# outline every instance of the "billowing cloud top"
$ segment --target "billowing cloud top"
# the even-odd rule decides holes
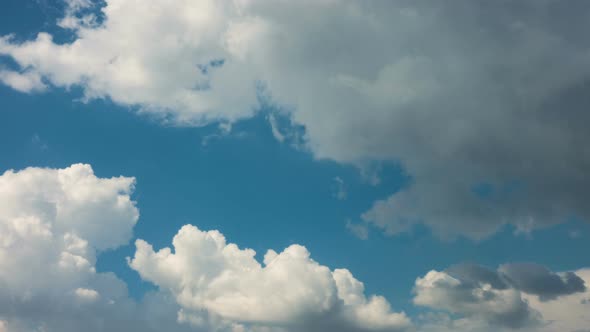
[[[9,331],[32,331],[42,327],[50,331],[79,331],[94,326],[106,318],[102,316],[114,308],[111,303],[122,304],[108,315],[112,321],[105,327],[120,327],[121,317],[129,312],[126,297],[126,285],[110,273],[97,273],[95,267],[97,251],[122,246],[130,240],[133,228],[138,219],[139,213],[130,197],[135,178],[121,177],[107,179],[97,178],[89,165],[76,164],[64,169],[28,168],[19,172],[7,171],[0,176],[0,328],[5,328]]]
[[[404,330],[411,325],[405,314],[391,312],[389,303],[382,297],[376,295],[367,300],[364,294],[364,285],[353,277],[347,269],[332,270],[312,260],[308,251],[300,245],[292,245],[280,253],[270,250],[264,255],[264,267],[254,259],[255,251],[248,249],[243,250],[231,243],[227,244],[223,235],[216,231],[204,232],[193,226],[182,227],[174,239],[174,254],[168,247],[155,253],[149,244],[142,240],[136,242],[137,250],[134,258],[130,260],[130,266],[139,272],[142,277],[172,292],[181,306],[180,319],[200,326],[204,325],[202,311],[208,312],[208,319],[226,320],[230,322],[248,323],[310,331],[336,330],[341,331],[389,331]]]

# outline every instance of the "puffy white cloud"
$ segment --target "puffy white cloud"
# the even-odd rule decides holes
[[[2,226],[8,228],[7,232],[15,234],[7,239],[31,235],[41,238],[63,237],[64,246],[71,252],[79,256],[85,255],[89,247],[100,250],[114,248],[127,243],[131,237],[133,228],[140,214],[129,196],[134,186],[135,178],[119,177],[108,179],[97,178],[89,165],[77,164],[65,169],[28,168],[19,172],[7,171],[0,177],[0,200],[6,203],[0,206],[0,216],[4,222]]]
[[[332,270],[311,260],[305,247],[294,245],[281,252],[268,251],[264,259],[264,267],[256,261],[252,250],[241,250],[234,244],[227,244],[222,234],[215,231],[203,232],[192,226],[184,226],[174,239],[175,253],[166,248],[155,254],[147,243],[138,239],[136,256],[130,262],[143,278],[160,286],[161,292],[148,293],[139,303],[128,297],[125,283],[111,273],[97,273],[95,266],[96,256],[101,251],[127,244],[139,215],[138,211],[130,197],[135,179],[126,177],[97,178],[89,165],[76,164],[64,169],[29,168],[19,171],[8,170],[0,176],[0,252],[0,328],[11,332],[44,330],[49,332],[90,331],[266,331],[397,331],[411,326],[410,320],[402,313],[392,312],[388,302],[381,296],[365,297],[363,284],[354,278],[348,270]]]
[[[269,250],[264,256],[264,264],[257,263],[254,250],[238,248],[235,244],[227,243],[223,235],[217,231],[202,231],[194,226],[187,225],[183,227],[173,239],[174,250],[165,248],[155,252],[149,244],[142,240],[136,240],[137,252],[129,262],[131,267],[139,272],[143,279],[151,281],[161,288],[172,292],[182,309],[179,314],[182,319],[197,325],[210,321],[224,321],[228,324],[242,324],[253,327],[279,327],[297,331],[334,330],[367,331],[371,330],[384,331],[402,330],[412,325],[405,314],[392,312],[388,302],[381,296],[365,297],[363,284],[354,278],[348,270],[342,269],[331,270],[312,260],[308,251],[303,246],[293,245],[279,253]]]
[[[136,304],[128,298],[126,284],[110,273],[97,273],[95,267],[96,256],[99,251],[119,246],[128,243],[139,213],[130,197],[135,179],[126,177],[97,178],[89,165],[76,164],[64,169],[29,168],[19,171],[7,171],[0,175],[0,257],[0,331],[18,332],[39,331],[55,332],[152,330]]]
[[[138,218],[138,211],[129,196],[135,179],[122,177],[107,179],[97,178],[89,165],[78,164],[65,169],[28,168],[19,172],[6,171],[0,178],[0,228],[0,282],[8,291],[20,293],[26,291],[33,294],[37,291],[47,291],[59,293],[67,291],[66,287],[95,277],[94,264],[97,250],[114,248],[128,242],[132,233],[132,229]],[[46,278],[39,278],[42,274]]]

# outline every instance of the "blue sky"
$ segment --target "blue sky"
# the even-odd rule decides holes
[[[488,223],[476,228],[446,221],[446,212],[436,221],[437,210],[427,211],[425,204],[407,208],[408,216],[415,216],[415,210],[426,212],[406,230],[395,231],[397,216],[361,217],[379,201],[384,202],[425,179],[444,188],[444,197],[454,195],[456,187],[443,181],[464,163],[484,161],[451,154],[451,160],[440,161],[440,178],[436,168],[421,166],[438,162],[436,157],[419,156],[422,147],[394,148],[397,135],[391,135],[391,148],[386,135],[396,130],[412,130],[411,125],[357,129],[353,124],[335,128],[333,136],[323,135],[333,129],[313,117],[335,104],[321,100],[316,111],[298,111],[297,101],[308,108],[314,98],[297,95],[306,89],[287,91],[275,76],[269,74],[268,90],[274,105],[264,102],[249,110],[233,113],[209,111],[194,122],[185,115],[196,111],[154,100],[130,90],[127,94],[138,100],[112,94],[115,84],[100,91],[91,91],[92,80],[64,84],[52,68],[20,55],[0,48],[0,69],[25,73],[37,70],[45,87],[22,92],[7,80],[0,87],[0,172],[31,167],[64,169],[75,163],[90,164],[97,178],[136,177],[136,184],[132,196],[140,215],[130,241],[108,250],[98,252],[97,273],[114,272],[127,286],[131,300],[140,303],[145,295],[167,288],[140,268],[131,268],[126,258],[136,254],[135,239],[143,239],[158,249],[170,246],[171,240],[183,225],[192,224],[203,230],[220,230],[230,242],[256,250],[259,263],[268,249],[279,251],[294,244],[306,246],[313,260],[332,269],[346,268],[365,285],[365,293],[384,295],[396,312],[405,311],[415,328],[433,328],[418,322],[418,314],[435,310],[449,313],[453,319],[472,318],[486,321],[484,328],[494,328],[494,320],[439,303],[416,306],[415,281],[431,271],[443,271],[456,264],[472,263],[483,265],[492,271],[506,263],[535,263],[558,273],[578,270],[590,266],[588,255],[590,227],[584,220],[585,213],[568,193],[584,194],[583,189],[567,187],[571,179],[564,179],[564,187],[542,196],[527,194],[512,201],[510,197],[498,197],[490,217],[482,214],[482,220],[501,219],[501,223]],[[100,29],[100,18],[94,26],[69,29],[59,28],[55,22],[65,15],[83,16],[73,1],[65,2],[7,0],[1,5],[0,36],[13,35],[9,45],[35,39],[40,30],[54,36],[55,45],[65,45],[82,36],[78,31]],[[467,180],[474,189],[480,183],[493,183],[491,187],[512,181],[521,168],[510,168],[504,178],[497,176],[504,165],[499,162],[497,168],[466,168],[464,174],[479,174]],[[545,222],[542,214],[546,196],[555,199],[556,209],[568,211],[555,221]],[[11,318],[0,300],[0,331],[20,328],[18,315]],[[531,226],[524,232],[517,232],[522,223],[514,221],[521,217],[512,206],[520,204],[530,210]],[[560,182],[536,183],[539,177],[526,174],[521,178],[533,190],[550,188]],[[350,222],[368,231],[368,239],[359,238],[346,226]],[[482,187],[469,199],[486,201],[486,191]],[[450,218],[472,216],[471,211],[452,210]],[[355,135],[375,141],[365,146],[353,140]],[[99,11],[100,3],[88,8],[80,1],[80,7],[91,13]],[[365,123],[362,112],[351,119],[352,123]],[[336,117],[353,117],[353,111],[342,110]],[[296,145],[291,136],[298,132],[305,137]],[[237,318],[238,323],[254,329],[256,324]],[[215,107],[236,107],[233,103],[214,102]],[[533,296],[534,292],[514,286],[514,290]],[[274,129],[268,117],[276,117],[280,125]],[[283,141],[272,133],[275,129],[288,137]],[[231,64],[231,59],[214,69],[221,71]],[[351,139],[337,135],[347,127]],[[440,229],[450,229],[451,237],[441,235]],[[529,156],[531,161],[540,162],[537,154]],[[209,89],[215,90],[220,83],[215,80]],[[453,206],[454,202],[441,200],[444,206]],[[536,328],[523,323],[517,328]],[[346,140],[343,148],[334,144]],[[280,86],[275,95],[272,84]],[[222,129],[230,122],[231,130]],[[286,103],[280,98],[290,95]]]

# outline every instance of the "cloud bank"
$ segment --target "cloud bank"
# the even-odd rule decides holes
[[[516,3],[472,1],[433,3],[331,0],[311,1],[229,0],[217,1],[107,0],[101,9],[87,1],[70,1],[58,24],[75,34],[73,42],[55,43],[51,35],[42,31],[35,39],[21,42],[7,35],[0,38],[0,53],[13,59],[19,66],[0,71],[0,82],[24,92],[41,91],[48,85],[61,87],[82,86],[86,100],[105,97],[178,124],[202,124],[217,120],[232,121],[251,116],[259,106],[260,97],[272,99],[295,124],[304,126],[306,147],[317,157],[356,164],[372,161],[399,162],[414,179],[410,187],[378,202],[362,218],[390,234],[405,232],[418,223],[426,224],[442,237],[466,236],[477,239],[488,236],[507,223],[524,232],[565,221],[570,215],[588,219],[590,212],[588,202],[590,151],[587,144],[589,56],[590,46],[584,33],[589,29],[588,4],[582,1],[529,0]],[[482,184],[488,188],[485,198],[472,190]]]

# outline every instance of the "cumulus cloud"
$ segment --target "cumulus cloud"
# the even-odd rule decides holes
[[[515,289],[495,289],[487,284],[478,284],[466,283],[461,280],[452,277],[444,272],[430,271],[424,277],[416,279],[414,304],[446,311],[452,313],[483,320],[490,324],[503,327],[518,328],[538,324],[541,318],[539,314],[529,307],[528,303],[522,299],[521,294]]]
[[[254,259],[254,251],[241,249],[230,243],[217,231],[204,232],[191,225],[183,227],[173,241],[175,253],[166,248],[155,253],[146,242],[138,239],[136,256],[129,263],[145,280],[154,282],[162,291],[147,293],[139,303],[128,297],[125,283],[109,272],[99,273],[95,267],[96,257],[101,251],[118,247],[128,242],[139,213],[130,196],[136,181],[132,177],[97,178],[89,165],[76,164],[64,169],[29,168],[19,171],[8,170],[0,176],[0,255],[0,331],[46,331],[50,332],[99,331],[239,331],[266,332],[330,331],[401,331],[412,325],[405,313],[393,313],[388,302],[381,296],[365,297],[363,284],[346,269],[331,270],[312,260],[308,251],[302,246],[294,245],[279,253],[270,250],[265,254],[263,266]]]
[[[305,247],[292,245],[280,252],[268,250],[259,264],[254,250],[238,248],[217,231],[203,231],[194,226],[183,226],[173,240],[173,249],[166,248],[156,251],[145,241],[137,239],[135,256],[128,263],[145,280],[156,284],[160,290],[146,293],[140,301],[129,298],[125,283],[109,272],[96,272],[96,256],[103,250],[115,248],[128,242],[139,215],[131,196],[135,179],[128,177],[98,178],[89,165],[76,164],[64,169],[29,168],[19,171],[9,170],[0,175],[0,244],[0,332],[153,331],[287,332],[434,331],[488,332],[519,328],[539,332],[584,330],[589,321],[590,292],[585,286],[590,280],[588,269],[569,272],[553,272],[536,264],[505,264],[494,270],[478,265],[455,265],[444,271],[431,271],[416,281],[414,303],[429,309],[413,323],[403,312],[394,312],[385,297],[376,295],[366,296],[364,284],[345,269],[331,269],[313,260]]]
[[[417,279],[414,290],[415,294],[414,303],[418,305],[432,308],[463,316],[462,320],[456,321],[449,319],[446,324],[441,322],[440,317],[436,320],[441,326],[463,324],[474,324],[485,330],[491,326],[510,328],[532,328],[536,330],[544,327],[549,322],[545,316],[546,310],[541,311],[538,304],[552,301],[559,307],[564,301],[560,299],[574,295],[587,293],[584,279],[574,272],[558,273],[553,272],[542,266],[531,263],[512,263],[500,266],[496,271],[483,266],[472,264],[462,264],[453,266],[444,271],[432,270],[423,277]],[[530,305],[531,299],[535,301],[537,305]],[[580,324],[581,320],[577,320],[575,324]],[[481,322],[487,323],[482,326]]]
[[[40,77],[59,87],[81,86],[87,99],[107,97],[120,104],[139,106],[143,111],[162,115],[179,123],[201,123],[223,119],[232,121],[250,116],[257,107],[261,89],[288,113],[295,124],[304,126],[307,146],[317,157],[348,163],[371,161],[400,162],[415,181],[409,188],[377,203],[364,219],[391,234],[405,231],[418,222],[431,226],[440,236],[466,235],[478,239],[489,235],[506,223],[526,231],[560,222],[571,214],[587,219],[590,211],[583,198],[588,196],[589,183],[586,174],[590,161],[586,131],[590,64],[590,47],[584,33],[589,27],[586,2],[572,4],[553,0],[485,3],[478,1],[444,3],[401,1],[394,2],[229,0],[220,1],[106,0],[99,21],[86,16],[88,1],[70,1],[60,25],[72,30],[76,37],[72,43],[57,44],[48,33],[39,33],[36,39],[20,43],[6,35],[0,39],[0,54],[11,57],[27,74],[5,73],[3,82],[26,92],[39,85]],[[491,184],[492,196],[482,200],[471,188],[484,182]],[[284,136],[273,128],[279,141]]]
[[[253,328],[260,327],[284,328],[295,331],[323,331],[328,330],[351,331],[390,331],[403,330],[411,325],[410,320],[402,313],[392,312],[389,304],[382,296],[372,296],[368,298],[364,295],[364,285],[352,276],[348,270],[342,269],[331,270],[311,259],[308,251],[303,246],[293,245],[278,253],[270,249],[264,256],[264,265],[259,264],[254,257],[256,253],[250,249],[241,249],[233,243],[227,243],[223,235],[217,231],[202,231],[194,226],[187,225],[183,227],[173,239],[174,250],[165,248],[155,252],[149,244],[142,240],[136,241],[137,251],[129,263],[143,278],[174,294],[181,309],[179,316],[183,320],[199,326],[210,321],[219,321],[228,324],[244,324]]]
[[[96,257],[103,250],[115,248],[128,243],[139,214],[134,202],[130,197],[136,180],[131,177],[98,178],[89,165],[76,164],[64,169],[30,168],[19,171],[9,170],[0,175],[0,264],[0,332],[23,332],[44,331],[48,332],[151,331],[185,332],[190,330],[178,324],[176,315],[177,305],[164,294],[148,293],[141,302],[136,302],[128,297],[126,284],[110,272],[98,273],[95,266]]]
[[[118,310],[126,311],[126,285],[110,273],[97,273],[95,267],[96,255],[98,251],[123,245],[129,241],[133,227],[138,219],[138,211],[130,197],[135,178],[120,177],[107,179],[97,178],[89,165],[76,164],[64,169],[28,168],[18,172],[10,170],[0,176],[0,256],[0,318],[3,327],[9,331],[31,331],[40,328],[49,331],[74,331],[86,328],[94,332],[102,319],[92,314],[94,310],[104,313],[111,310],[108,304],[117,302]],[[121,320],[122,316],[112,315],[113,321]]]
[[[128,242],[132,234],[132,229],[140,214],[129,196],[135,184],[135,178],[120,177],[108,179],[97,178],[89,165],[76,164],[68,168],[57,170],[53,169],[29,168],[19,172],[8,170],[0,177],[0,200],[4,203],[0,208],[0,215],[5,222],[2,226],[7,228],[6,233],[14,234],[6,239],[12,239],[29,234],[42,238],[50,238],[57,234],[63,237],[63,242],[70,247],[83,252],[89,251],[88,247],[99,250],[115,248]]]

